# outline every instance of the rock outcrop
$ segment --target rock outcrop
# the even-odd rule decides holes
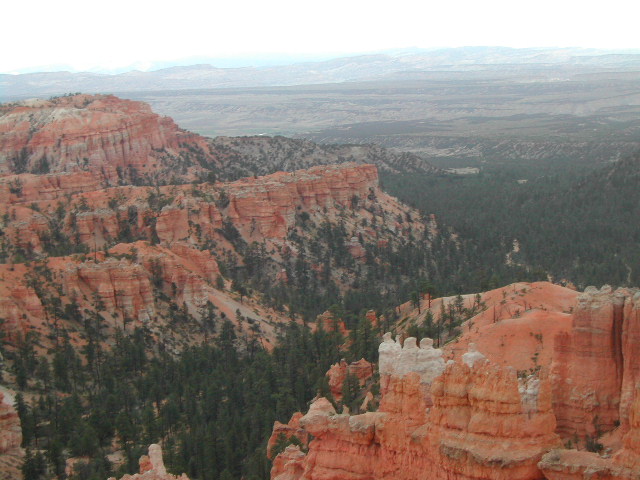
[[[387,385],[383,392],[379,411],[359,415],[337,414],[330,402],[320,397],[298,423],[313,437],[307,454],[291,446],[273,462],[272,479],[442,479],[536,479],[542,477],[537,464],[544,453],[561,444],[559,438],[554,432],[555,422],[551,407],[551,391],[549,381],[544,375],[518,378],[515,370],[497,366],[479,358],[470,366],[461,362],[449,362],[446,366],[440,353],[427,342],[419,349],[414,339],[406,339],[404,349],[387,335],[380,349],[381,377],[387,377]],[[429,354],[420,359],[419,350],[424,350]]]
[[[442,350],[433,348],[433,340],[428,338],[421,339],[419,348],[416,344],[416,339],[412,337],[407,338],[402,346],[399,339],[393,340],[388,332],[383,336],[383,341],[379,348],[379,370],[381,378],[381,389],[383,393],[389,391],[389,386],[394,377],[401,378],[408,373],[415,372],[419,377],[420,381],[427,404],[429,404],[429,388],[434,379],[444,371],[445,363]]]
[[[364,359],[348,364],[344,360],[331,366],[327,373],[329,386],[332,396],[337,401],[341,401],[343,394],[343,388],[347,375],[351,375],[358,379],[360,387],[363,387],[367,381],[373,376],[374,370],[374,365]]]
[[[184,313],[200,318],[203,306],[210,302],[229,318],[235,318],[238,309],[245,318],[254,319],[253,308],[244,307],[244,298],[231,299],[220,287],[218,257],[242,267],[248,249],[254,254],[254,267],[272,276],[273,282],[286,283],[293,271],[281,268],[292,258],[302,255],[300,240],[315,241],[327,229],[346,240],[354,235],[371,246],[382,237],[390,241],[421,232],[421,223],[397,228],[395,218],[405,207],[379,190],[377,171],[373,165],[345,164],[247,179],[225,184],[207,183],[156,187],[122,186],[66,195],[28,202],[24,196],[10,204],[0,205],[0,227],[4,233],[0,247],[0,255],[5,255],[6,263],[0,265],[0,299],[7,335],[12,338],[33,328],[46,330],[52,319],[46,299],[62,295],[62,303],[79,312],[96,311],[97,305],[108,326],[139,326],[157,320],[176,307],[183,307]],[[307,255],[310,272],[318,278],[339,277],[342,289],[348,288],[349,272],[345,269],[327,273],[324,266]],[[270,344],[275,326],[263,317],[259,334]],[[270,310],[264,317],[279,318],[286,315]],[[33,278],[49,272],[53,275],[45,281]],[[28,266],[24,264],[25,259],[42,260]],[[344,324],[339,322],[339,329],[345,334]],[[69,255],[75,251],[83,255]]]
[[[292,440],[292,436],[304,445],[308,444],[309,439],[307,431],[302,428],[299,422],[303,415],[299,412],[295,412],[292,416],[289,422],[286,424],[276,421],[274,425],[273,431],[267,445],[267,455],[270,459],[274,457],[274,449],[280,441],[287,440]]]
[[[170,118],[155,115],[147,104],[106,95],[73,95],[47,100],[35,100],[3,105],[0,111],[0,174],[13,174],[32,173],[56,175],[89,171],[106,182],[114,184],[126,179],[133,181],[140,177],[160,174],[160,166],[166,167],[173,163],[177,175],[186,174],[190,168],[200,169],[198,163],[187,158],[181,144],[188,144],[191,150],[200,150],[203,162],[212,161],[203,148],[208,148],[204,138],[180,130]]]
[[[634,393],[634,399],[629,409],[629,417],[628,430],[622,440],[622,449],[613,455],[609,453],[604,455],[594,452],[571,450],[554,450],[545,455],[539,465],[546,478],[550,480],[581,480],[590,479],[611,480],[640,480],[640,384]]]
[[[128,475],[124,475],[121,480],[189,480],[185,473],[179,476],[168,474],[163,462],[161,445],[153,444],[149,446],[148,454],[141,457],[139,462],[140,466],[140,471],[138,474]],[[113,476],[108,480],[116,480]]]
[[[282,310],[257,306],[262,300],[230,292],[218,269],[218,259],[237,270],[262,275],[260,282],[297,286],[300,275],[344,293],[357,282],[351,263],[382,263],[375,256],[379,244],[391,251],[425,231],[416,213],[379,189],[377,167],[363,162],[366,156],[340,157],[341,165],[325,165],[331,149],[317,148],[307,164],[324,166],[221,183],[211,180],[238,177],[234,162],[246,167],[263,155],[252,147],[243,151],[244,143],[255,145],[251,139],[227,139],[234,147],[213,148],[208,140],[181,130],[171,120],[154,114],[146,104],[103,95],[73,95],[50,99],[0,105],[0,304],[9,340],[37,328],[47,338],[48,325],[97,314],[111,327],[150,326],[167,316],[202,319],[201,311],[210,302],[231,320],[239,313],[249,326],[259,310],[259,336],[269,344],[278,319],[287,315]],[[50,301],[60,296],[62,316]],[[234,154],[235,146],[247,154],[247,158]],[[297,143],[278,139],[273,144],[287,143],[293,148]],[[300,272],[291,267],[298,261]],[[345,334],[344,323],[337,326]]]
[[[640,296],[628,290],[620,289],[614,292],[606,286],[599,290],[589,286],[578,299],[570,332],[557,334],[555,341],[555,356],[552,368],[554,407],[558,421],[558,431],[565,439],[577,438],[581,441],[592,440],[620,425],[623,431],[628,430],[629,415],[632,395],[639,379],[638,348],[637,344],[639,323],[637,300]]]
[[[614,291],[606,285],[599,290],[590,286],[579,298],[571,331],[556,337],[556,357],[553,366],[554,409],[557,413],[559,433],[580,446],[584,443],[590,451],[556,450],[545,455],[539,465],[549,480],[574,480],[592,478],[607,480],[640,480],[640,385],[638,347],[640,324],[640,294],[634,290],[620,289]],[[622,436],[619,446],[615,440]],[[611,436],[601,436],[611,431]]]
[[[481,295],[486,308],[464,325],[461,340],[436,350],[427,338],[418,347],[414,338],[393,340],[387,333],[379,350],[381,393],[379,410],[361,415],[338,414],[326,399],[317,399],[298,424],[313,437],[307,452],[290,446],[274,463],[272,478],[302,479],[469,479],[640,480],[640,312],[640,294],[636,289],[587,288],[583,295],[544,283],[508,287]],[[436,309],[448,299],[435,299]],[[517,353],[521,348],[529,359]]]
[[[285,236],[288,229],[294,224],[297,207],[307,210],[317,211],[334,205],[347,206],[353,197],[365,196],[378,188],[378,179],[377,168],[373,165],[350,164],[315,167],[306,170],[289,173],[281,172],[256,179],[247,179],[227,184],[226,189],[229,199],[228,216],[240,230],[259,232],[261,236],[268,238],[281,238]]]

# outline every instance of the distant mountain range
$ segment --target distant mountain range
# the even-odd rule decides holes
[[[221,68],[208,64],[177,66],[147,72],[137,71],[116,74],[57,72],[45,72],[14,75],[0,74],[0,101],[44,95],[58,95],[73,92],[100,93],[226,88],[233,87],[285,86],[387,79],[419,77],[420,73],[439,71],[451,72],[506,71],[528,69],[567,69],[592,72],[612,70],[621,71],[640,69],[640,54],[636,51],[615,51],[575,48],[540,48],[516,49],[504,47],[462,47],[432,50],[414,49],[393,51],[385,53],[338,58],[326,61],[308,62],[271,66],[234,68]]]

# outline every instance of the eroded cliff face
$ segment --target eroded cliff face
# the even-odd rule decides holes
[[[344,293],[356,282],[353,265],[381,263],[374,255],[378,248],[391,252],[423,234],[426,226],[415,220],[419,215],[380,190],[375,165],[346,163],[242,179],[231,183],[210,182],[214,178],[233,177],[225,150],[210,150],[208,140],[181,130],[170,120],[154,114],[146,104],[102,95],[75,95],[0,106],[0,301],[8,337],[15,339],[31,328],[44,330],[89,312],[100,315],[109,327],[148,325],[163,317],[203,319],[202,310],[211,301],[218,317],[236,318],[237,310],[247,322],[259,321],[259,336],[269,342],[275,325],[284,317],[282,295],[276,309],[260,307],[260,303],[274,303],[250,291],[230,292],[229,275],[219,271],[218,263],[234,272],[243,271],[244,282],[260,273],[260,284],[287,288],[306,279]],[[259,152],[249,148],[246,157],[233,160],[250,166]],[[217,155],[225,156],[225,163],[219,163]],[[54,306],[58,296],[62,305]]]
[[[374,375],[374,365],[364,359],[348,364],[345,360],[333,365],[327,373],[329,387],[333,398],[337,401],[342,400],[345,381],[348,375],[355,377],[358,381],[360,387],[363,387],[368,380]]]
[[[20,339],[31,329],[43,335],[45,345],[52,333],[64,328],[74,333],[81,322],[99,322],[104,334],[109,334],[120,328],[129,333],[139,327],[151,333],[155,339],[170,348],[179,350],[188,345],[201,342],[220,329],[215,325],[225,318],[231,319],[238,331],[243,333],[247,341],[260,340],[268,349],[275,336],[275,324],[286,321],[284,315],[262,305],[255,298],[242,298],[228,289],[227,282],[221,279],[218,264],[210,252],[197,249],[181,242],[168,247],[140,241],[129,244],[118,244],[108,250],[85,256],[56,257],[26,265],[0,265],[0,305],[5,321],[2,329],[10,344]],[[75,334],[71,334],[71,341],[80,341]]]
[[[577,438],[581,441],[592,440],[620,425],[623,432],[629,428],[629,415],[633,393],[639,380],[638,349],[638,295],[628,289],[620,289],[614,292],[606,286],[599,290],[591,286],[579,297],[573,316],[572,329],[568,332],[558,334],[555,339],[555,354],[552,370],[554,407],[558,420],[558,431],[565,439]]]
[[[273,462],[272,479],[347,479],[351,478],[392,479],[529,479],[542,478],[537,463],[545,452],[561,443],[554,431],[555,423],[551,409],[551,394],[548,379],[542,375],[519,379],[515,370],[492,365],[480,354],[474,351],[462,361],[445,364],[441,352],[427,342],[417,347],[414,339],[407,338],[404,348],[387,336],[380,348],[382,395],[379,411],[358,415],[338,414],[326,399],[320,398],[311,405],[308,413],[299,420],[299,424],[314,437],[306,454],[296,447],[290,447]]]
[[[539,465],[548,480],[579,480],[596,478],[603,480],[640,480],[640,384],[633,394],[634,401],[628,406],[629,421],[622,442],[622,448],[613,455],[609,453],[602,455],[592,452],[572,450],[554,450],[545,455]]]
[[[309,242],[341,236],[344,254],[360,264],[370,260],[362,254],[367,244],[374,245],[383,238],[389,247],[421,232],[424,226],[418,222],[399,225],[396,218],[408,209],[379,189],[376,166],[346,164],[214,184],[207,183],[156,187],[140,186],[120,186],[29,202],[23,198],[0,206],[2,232],[0,254],[6,263],[0,265],[0,301],[8,337],[14,340],[34,327],[45,333],[60,322],[77,321],[88,311],[100,315],[109,328],[160,327],[179,318],[178,325],[184,325],[184,319],[200,322],[209,302],[215,307],[215,318],[239,318],[237,327],[251,337],[263,338],[268,347],[275,338],[274,326],[286,317],[286,312],[260,306],[262,299],[230,292],[218,265],[219,258],[235,268],[261,269],[261,274],[275,284],[286,285],[296,273],[291,267],[298,258],[309,259],[309,274],[317,278],[340,278],[339,288],[347,289],[352,281],[348,268],[312,259],[307,252]],[[196,329],[202,333],[206,326],[202,321]],[[58,309],[55,305],[56,296],[62,301]]]
[[[145,176],[162,177],[161,167],[177,167],[174,174],[192,176],[202,168],[183,151],[183,144],[188,145],[193,152],[201,155],[201,162],[212,161],[204,138],[180,130],[171,119],[154,114],[147,104],[123,99],[108,95],[74,95],[55,98],[50,100],[35,100],[3,105],[0,111],[0,174],[50,174],[49,180],[69,183],[70,174],[88,172],[102,181],[113,184],[124,181],[132,181]],[[78,175],[77,179],[89,179],[86,175]]]
[[[554,405],[558,420],[559,432],[579,446],[584,442],[590,449],[598,452],[567,450],[553,451],[544,456],[539,466],[549,480],[568,480],[594,478],[606,480],[640,480],[640,396],[638,342],[640,294],[635,290],[619,289],[614,292],[610,287],[605,286],[599,290],[590,286],[579,298],[570,333],[558,335],[556,339],[557,354],[552,370]]]
[[[319,222],[321,218],[334,221],[341,211],[349,206],[354,197],[360,198],[374,195],[378,204],[392,213],[403,209],[399,202],[379,191],[377,169],[372,165],[344,164],[288,173],[281,173],[224,184],[175,185],[168,187],[114,187],[52,199],[44,198],[37,192],[36,199],[21,198],[15,203],[1,203],[6,243],[38,253],[43,251],[43,241],[51,238],[57,229],[69,237],[74,244],[83,244],[90,248],[101,247],[114,240],[157,236],[159,241],[170,243],[185,240],[192,244],[199,244],[207,240],[224,241],[223,228],[225,223],[234,227],[245,241],[283,240],[298,221],[296,215],[306,211],[307,218]],[[373,238],[379,234],[373,229],[363,229],[360,233]],[[394,221],[383,227],[397,231]]]
[[[339,414],[326,399],[316,399],[307,414],[297,420],[297,426],[313,436],[306,452],[292,445],[273,461],[272,479],[346,479],[355,478],[448,479],[528,479],[573,480],[597,478],[607,480],[638,480],[640,476],[640,392],[639,363],[640,295],[635,289],[588,288],[581,294],[543,284],[521,285],[516,288],[506,287],[498,290],[502,310],[492,308],[493,293],[482,294],[489,307],[471,320],[475,325],[463,325],[462,338],[442,349],[434,349],[431,339],[423,339],[418,347],[414,338],[393,340],[387,333],[379,349],[379,363],[381,399],[378,411],[359,415]],[[517,349],[536,353],[535,362],[526,363]],[[510,348],[497,345],[511,328]],[[518,365],[517,369],[507,365],[509,360]],[[514,305],[521,309],[514,317]],[[465,353],[460,352],[461,345],[468,347]],[[436,305],[448,299],[435,299]],[[517,334],[526,327],[526,334]]]

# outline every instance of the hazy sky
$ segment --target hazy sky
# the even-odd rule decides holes
[[[0,72],[6,73],[37,67],[66,65],[76,70],[111,69],[134,65],[143,70],[150,62],[178,60],[187,57],[245,57],[291,55],[315,55],[330,56],[405,47],[429,47],[482,45],[524,47],[547,46],[572,46],[614,48],[640,48],[636,10],[631,0],[610,0],[603,2],[568,0],[446,0],[430,1],[386,0],[325,0],[316,2],[296,0],[175,0],[170,2],[139,0],[110,0],[98,3],[85,0],[6,0],[0,10],[4,22],[0,31]]]

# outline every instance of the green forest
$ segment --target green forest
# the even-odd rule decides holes
[[[460,287],[467,292],[484,290],[497,284],[475,281],[486,278],[488,271],[499,286],[515,280],[507,271],[506,259],[509,252],[512,267],[519,265],[531,276],[545,279],[548,274],[553,281],[574,283],[578,288],[606,284],[631,286],[640,284],[640,229],[636,226],[640,210],[640,153],[620,161],[599,167],[578,162],[513,163],[485,164],[477,175],[422,176],[417,174],[382,174],[383,188],[403,201],[417,208],[425,214],[435,214],[440,221],[458,234],[463,247],[459,250],[468,268],[469,281]],[[519,245],[519,252],[513,252],[514,240]]]
[[[154,344],[141,328],[127,335],[117,332],[112,349],[103,349],[97,342],[79,352],[65,339],[47,355],[37,354],[36,337],[28,334],[15,352],[4,352],[14,363],[20,389],[16,402],[23,429],[23,447],[27,450],[23,470],[25,480],[65,478],[65,460],[70,456],[91,458],[75,464],[73,480],[100,480],[137,471],[139,458],[150,444],[162,441],[165,463],[170,472],[185,472],[192,479],[265,479],[269,477],[270,463],[266,456],[266,445],[275,420],[286,422],[294,411],[306,411],[309,402],[317,393],[330,397],[325,374],[330,365],[344,358],[351,361],[362,357],[375,362],[380,335],[364,317],[359,327],[352,330],[349,348],[340,334],[319,329],[313,333],[309,328],[293,323],[282,328],[278,345],[271,353],[261,348],[251,351],[241,349],[232,324],[228,319],[219,325],[216,341],[187,349],[178,356],[169,354],[161,345]],[[123,465],[116,469],[107,457],[116,437],[126,457]]]

